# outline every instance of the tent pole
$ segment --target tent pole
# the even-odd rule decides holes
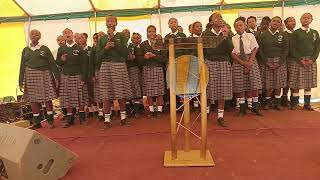
[[[284,18],[284,12],[285,4],[285,0],[282,0],[282,11],[281,14],[283,20]]]
[[[162,31],[161,18],[161,10],[160,9],[161,5],[160,0],[158,0],[158,6],[157,4],[158,13],[159,27],[160,34],[162,37]]]
[[[95,10],[94,15],[95,19],[94,20],[94,28],[96,34],[97,32],[97,13]]]
[[[30,42],[30,37],[29,39],[30,34],[31,24],[31,17],[29,17],[28,20],[28,27],[27,40],[27,46],[29,46]]]

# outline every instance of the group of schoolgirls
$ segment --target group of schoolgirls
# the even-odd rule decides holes
[[[116,16],[106,16],[107,30],[106,34],[100,33],[94,35],[94,47],[86,47],[86,34],[80,34],[79,38],[74,38],[73,32],[69,29],[63,30],[64,45],[62,42],[58,50],[56,61],[47,47],[39,44],[40,32],[34,29],[30,33],[31,45],[23,49],[20,71],[19,85],[24,92],[25,99],[31,103],[33,112],[33,128],[41,127],[39,112],[40,104],[45,102],[48,111],[47,120],[51,129],[55,127],[53,118],[52,105],[52,99],[60,96],[60,105],[64,110],[66,119],[63,127],[69,127],[74,124],[75,110],[77,107],[80,123],[86,123],[85,106],[93,108],[90,112],[96,111],[98,116],[104,121],[102,128],[106,129],[111,127],[111,120],[113,101],[118,99],[120,111],[120,124],[126,126],[130,124],[127,117],[128,102],[132,104],[134,110],[141,108],[142,96],[147,96],[148,117],[159,116],[163,111],[166,92],[165,74],[169,52],[153,49],[157,38],[156,26],[151,25],[147,27],[147,40],[142,42],[140,33],[132,33],[130,44],[130,31],[116,32],[117,20]],[[232,100],[235,96],[239,109],[239,116],[244,116],[249,107],[255,115],[262,116],[261,109],[267,109],[274,108],[279,110],[288,105],[288,88],[291,92],[290,105],[291,109],[297,109],[299,102],[299,90],[304,89],[304,110],[313,110],[310,104],[311,94],[311,88],[317,87],[317,67],[316,60],[320,52],[319,35],[317,31],[309,27],[312,21],[312,14],[304,13],[300,20],[302,27],[295,30],[295,19],[291,16],[284,21],[286,29],[284,30],[281,18],[277,16],[271,19],[267,17],[263,18],[260,27],[256,27],[256,17],[250,17],[246,19],[242,17],[237,18],[234,23],[235,35],[231,33],[230,28],[224,22],[220,13],[213,13],[209,18],[206,30],[202,32],[202,26],[201,22],[196,22],[188,27],[192,37],[224,36],[224,40],[216,48],[204,48],[205,62],[209,71],[209,82],[207,86],[207,99],[208,103],[207,112],[210,113],[210,104],[217,104],[217,124],[223,127],[227,126],[224,116],[225,102]],[[184,33],[178,30],[178,22],[177,18],[170,18],[168,24],[171,31],[165,38],[187,37]],[[175,50],[175,57],[183,55],[184,51]],[[199,102],[195,101],[194,106],[199,107]],[[79,39],[79,43],[74,42],[74,39]]]

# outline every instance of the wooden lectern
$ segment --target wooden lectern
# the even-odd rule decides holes
[[[159,39],[155,44],[154,49],[161,50],[169,50],[169,81],[172,82],[176,80],[175,74],[176,70],[175,61],[175,49],[197,49],[198,56],[199,78],[199,86],[201,114],[201,139],[201,150],[191,150],[190,145],[190,132],[192,132],[190,128],[190,115],[189,98],[184,98],[184,125],[182,126],[185,130],[184,150],[177,150],[177,124],[182,125],[177,122],[176,95],[176,91],[170,87],[170,108],[171,130],[171,151],[166,151],[164,158],[164,166],[167,167],[192,166],[214,166],[214,162],[211,155],[209,150],[207,150],[207,112],[206,114],[207,102],[206,91],[207,81],[205,76],[206,68],[204,63],[204,59],[203,48],[214,48],[226,38],[218,35],[214,37],[185,38],[178,38],[174,39],[172,38],[163,40]]]

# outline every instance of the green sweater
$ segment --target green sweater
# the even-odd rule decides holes
[[[150,66],[163,67],[166,63],[167,62],[166,60],[165,51],[160,51],[152,49],[152,48],[149,43],[147,39],[146,41],[142,42],[140,46],[141,50],[138,56],[137,57],[144,67],[145,66]],[[148,59],[144,59],[144,56],[147,52],[151,52],[156,55],[154,58]]]
[[[186,35],[184,33],[180,32],[179,31],[176,35],[174,34],[170,34],[170,33],[165,36],[166,39],[171,38],[186,38]],[[178,58],[179,56],[188,54],[188,51],[183,49],[176,49],[175,52],[175,58]],[[168,50],[167,52],[167,57],[168,55]]]
[[[100,38],[97,47],[96,55],[97,57],[97,61],[102,62],[125,62],[126,59],[128,54],[127,41],[123,33],[121,33],[117,32],[113,39],[110,41],[113,41],[115,45],[115,46],[108,49],[105,48],[106,43],[107,45],[108,39],[108,35],[104,35],[104,36]]]
[[[294,48],[293,55],[296,61],[298,61],[302,58],[300,57],[311,56],[312,61],[316,61],[319,55],[320,47],[320,41],[318,32],[316,30],[312,29],[307,33],[303,30],[300,28],[293,32],[294,43],[293,44]]]
[[[294,40],[293,33],[290,33],[286,31],[285,32],[288,37],[289,43],[289,47],[288,58],[292,58],[293,56],[294,49],[293,46]]]
[[[86,80],[87,80],[91,79],[93,76],[93,75],[90,69],[91,68],[90,65],[90,61],[94,59],[91,58],[92,54],[92,52],[93,48],[89,46],[88,47],[87,49],[84,49],[84,54],[86,55],[85,58],[85,65],[88,66],[84,69],[88,72],[86,72],[86,77],[87,75]]]
[[[96,70],[100,70],[101,63],[100,62],[95,59],[97,59],[96,56],[96,46],[94,46],[91,48],[91,52],[89,58],[88,76],[89,78],[93,78],[91,77],[95,76],[95,72]]]
[[[87,60],[87,56],[84,51],[82,47],[76,44],[74,44],[71,48],[66,45],[63,46],[58,49],[57,58],[56,62],[60,67],[61,65],[61,73],[65,75],[72,75],[70,76],[77,75],[81,75],[82,80],[85,81],[87,77],[87,67],[88,69]],[[64,62],[61,61],[61,56],[66,53],[67,55],[67,60]]]
[[[275,33],[273,36],[269,31],[266,31],[262,32],[258,39],[259,47],[258,51],[261,59],[258,60],[263,61],[260,63],[266,63],[266,58],[271,58],[280,57],[280,64],[284,63],[288,55],[289,49],[289,40],[287,35],[285,32],[281,32]]]
[[[25,47],[22,52],[20,67],[19,82],[20,87],[23,84],[25,72],[26,67],[30,67],[29,68],[38,70],[43,71],[50,70],[54,75],[56,80],[60,78],[59,70],[54,60],[54,58],[49,48],[45,46],[42,45],[41,48],[34,51],[29,48],[30,47]]]
[[[143,59],[139,58],[140,55],[141,57],[142,52],[140,46],[141,45],[137,46],[136,44],[131,43],[128,47],[128,51],[132,53],[135,53],[133,54],[137,57],[133,60],[127,60],[126,63],[128,67],[130,67],[141,66],[143,63]]]
[[[227,38],[220,43],[216,48],[206,48],[204,49],[204,53],[205,59],[215,61],[230,61],[230,55],[233,49],[232,36],[230,33]],[[202,37],[214,36],[218,36],[215,34],[210,30],[211,31],[205,31],[202,33]],[[221,36],[222,36],[222,34],[218,35]]]

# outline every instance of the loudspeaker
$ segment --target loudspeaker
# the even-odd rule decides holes
[[[56,180],[64,176],[71,167],[73,163],[79,156],[69,150],[37,132],[29,129],[22,128],[7,124],[0,123],[0,179],[7,180]]]

